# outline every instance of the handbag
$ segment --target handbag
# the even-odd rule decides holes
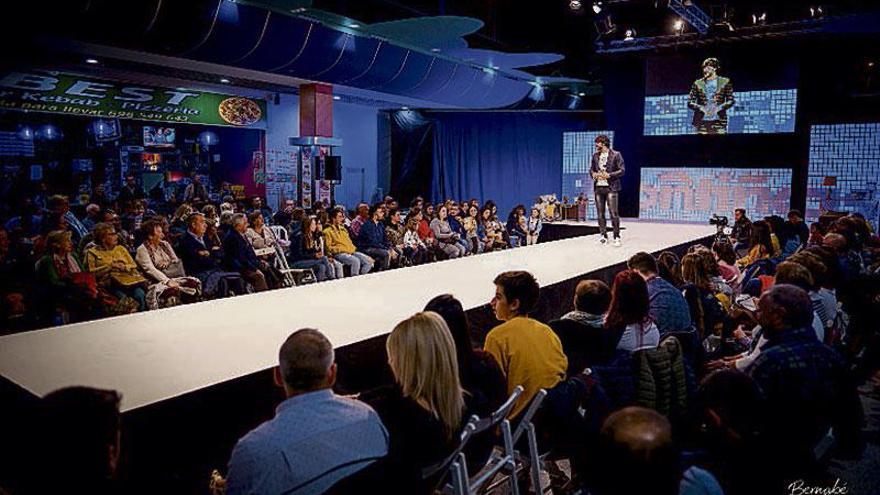
[[[120,272],[118,271],[111,271],[110,277],[114,284],[126,288],[140,285],[146,283],[146,279],[141,275],[135,271]]]
[[[182,261],[183,260],[178,259],[172,263],[162,272],[170,278],[178,278],[186,276]]]
[[[75,286],[79,288],[92,298],[96,298],[98,294],[97,282],[93,273],[87,272],[79,272],[70,274],[70,282]]]

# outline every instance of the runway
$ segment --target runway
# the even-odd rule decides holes
[[[395,323],[422,309],[427,301],[438,294],[451,293],[461,300],[466,310],[486,304],[494,294],[493,277],[505,270],[527,270],[534,274],[542,286],[551,285],[620,263],[638,251],[654,252],[714,235],[714,227],[707,225],[630,222],[624,219],[623,247],[599,246],[595,236],[572,238],[526,247],[323,283],[194,304],[0,337],[0,375],[39,397],[63,386],[82,385],[118,390],[123,394],[122,411],[129,411],[276,366],[278,346],[294,330],[305,327],[319,328],[337,348],[389,333]]]

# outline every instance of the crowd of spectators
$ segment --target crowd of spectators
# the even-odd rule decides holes
[[[690,247],[680,261],[675,253],[636,253],[610,285],[597,279],[580,280],[573,294],[571,311],[547,323],[533,319],[541,291],[533,275],[518,270],[497,275],[491,307],[498,322],[476,349],[464,309],[454,295],[441,295],[428,302],[424,310],[397,324],[387,338],[386,352],[395,383],[349,398],[332,392],[337,372],[332,344],[315,328],[295,331],[280,347],[276,379],[287,395],[272,418],[240,439],[234,448],[224,478],[218,475],[213,488],[228,493],[430,493],[443,478],[424,476],[424,469],[444,458],[456,446],[459,432],[471,414],[486,418],[519,386],[524,390],[509,416],[515,423],[541,388],[548,394],[535,420],[541,452],[552,452],[548,459],[569,458],[571,471],[554,480],[554,491],[603,495],[654,493],[663,495],[785,493],[804,487],[834,488],[828,473],[831,459],[858,459],[864,448],[861,396],[880,393],[878,238],[858,215],[837,219],[821,236],[795,234],[798,244],[789,255],[781,253],[798,226],[770,227],[770,242],[763,227],[752,225],[743,256],[736,257],[735,238]],[[111,432],[119,417],[104,411],[105,423],[90,438],[104,455],[85,459],[101,464],[80,469],[90,476],[110,480],[120,446]],[[119,400],[111,393],[78,389],[46,397],[46,407],[57,414],[64,398],[80,393],[82,401],[111,405]],[[469,465],[479,468],[500,441],[492,430],[464,451]],[[359,229],[383,219],[377,208],[367,208]],[[439,213],[434,240],[448,233],[448,216]]]
[[[186,189],[179,204],[147,197],[133,176],[129,176],[113,198],[99,184],[85,203],[72,205],[67,195],[52,195],[45,186],[0,210],[0,333],[10,333],[248,293],[393,269],[535,243],[542,227],[540,215],[527,218],[525,207],[516,206],[503,224],[493,202],[447,200],[435,205],[418,198],[404,209],[391,196],[372,206],[362,202],[351,212],[341,205],[317,203],[307,211],[289,200],[274,214],[261,197],[238,199],[226,194],[212,202],[205,186],[195,176]]]

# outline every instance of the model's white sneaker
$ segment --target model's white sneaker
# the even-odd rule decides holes
[[[614,238],[613,243],[614,247],[621,247],[622,243],[621,244],[621,240],[618,236],[618,238]]]
[[[600,245],[607,245],[608,241],[607,237],[601,235],[598,241]]]

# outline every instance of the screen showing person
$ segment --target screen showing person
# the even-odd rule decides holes
[[[695,134],[707,135],[730,134],[779,133],[794,132],[797,100],[797,65],[769,57],[765,60],[728,55],[707,54],[709,56],[681,55],[649,58],[646,64],[646,91],[644,111],[644,135],[649,136]]]

